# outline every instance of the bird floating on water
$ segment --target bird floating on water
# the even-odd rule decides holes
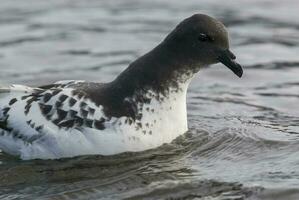
[[[240,78],[243,72],[241,66],[235,61],[236,57],[229,49],[228,34],[224,25],[212,17],[202,14],[196,14],[184,20],[155,48],[133,62],[114,81],[107,83],[102,83],[82,81],[60,81],[53,84],[37,87],[29,87],[21,85],[11,85],[7,87],[0,87],[0,148],[7,153],[19,156],[23,159],[51,159],[91,154],[111,155],[129,151],[141,151],[157,147],[174,139],[187,131],[186,92],[192,77],[204,66],[221,62],[230,69]]]

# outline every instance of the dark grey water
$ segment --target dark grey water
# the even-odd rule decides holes
[[[190,131],[172,143],[153,150],[137,153],[127,153],[112,157],[86,156],[69,159],[46,161],[37,160],[24,162],[4,154],[0,154],[0,199],[194,199],[207,200],[250,199],[299,199],[299,76],[299,0],[248,0],[232,1],[209,0],[171,1],[163,0],[147,1],[125,0],[100,1],[96,0],[82,1],[51,0],[47,1],[33,0],[22,1],[12,0],[0,0],[0,79],[2,83],[16,83],[36,85],[63,79],[84,79],[102,81],[109,81],[121,71],[133,60],[154,47],[182,19],[198,12],[210,14],[222,20],[229,28],[232,48],[245,68],[244,78],[238,79],[224,67],[219,65],[201,71],[192,83],[188,95],[188,115]]]

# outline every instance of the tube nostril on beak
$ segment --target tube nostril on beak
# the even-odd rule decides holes
[[[229,50],[227,50],[228,53],[230,58],[234,60],[236,59],[236,56]]]

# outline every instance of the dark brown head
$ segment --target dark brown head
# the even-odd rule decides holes
[[[229,44],[228,33],[224,25],[219,21],[209,16],[202,14],[196,14],[181,22],[165,39],[164,44],[168,46],[175,52],[177,57],[180,57],[180,61],[186,63],[186,66],[191,64],[192,67],[204,66],[221,62],[235,73],[239,77],[241,77],[243,73],[242,67],[235,61],[236,57],[234,55],[229,49]]]

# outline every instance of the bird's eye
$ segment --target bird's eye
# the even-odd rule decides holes
[[[201,33],[200,35],[199,33],[198,40],[204,42],[210,42],[214,40],[209,36],[205,34]]]

